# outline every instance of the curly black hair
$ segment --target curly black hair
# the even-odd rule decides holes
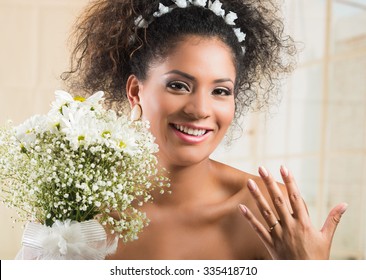
[[[218,16],[209,9],[192,5],[187,8],[176,8],[160,17],[152,16],[158,9],[160,3],[166,6],[174,5],[174,1],[168,0],[97,0],[91,2],[76,23],[74,32],[71,37],[75,45],[72,53],[70,70],[62,74],[61,78],[69,85],[70,89],[89,94],[99,90],[104,90],[108,102],[122,104],[128,102],[125,90],[128,77],[132,74],[136,75],[140,80],[144,80],[152,63],[162,60],[187,36],[194,35],[206,37],[216,37],[223,41],[232,51],[237,73],[235,91],[236,117],[240,116],[250,108],[263,108],[277,100],[279,89],[279,80],[293,69],[296,50],[294,42],[290,36],[285,36],[282,18],[279,15],[279,9],[273,0],[221,0],[222,7],[227,13],[231,11],[236,13],[238,17],[235,22],[236,28],[240,28],[246,35],[245,41],[240,43],[236,36],[232,26],[228,25],[222,17]],[[135,21],[140,15],[150,24],[143,28],[137,28]],[[243,47],[245,51],[243,56]]]

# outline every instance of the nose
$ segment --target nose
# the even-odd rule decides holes
[[[211,97],[210,99],[211,95],[208,91],[200,90],[194,92],[188,96],[188,99],[186,104],[185,105],[183,110],[185,114],[194,119],[204,119],[208,118],[211,114],[212,110]]]

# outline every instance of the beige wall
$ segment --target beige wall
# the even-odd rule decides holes
[[[292,169],[308,204],[315,225],[320,226],[331,206],[342,201],[348,202],[350,206],[335,236],[332,258],[366,258],[365,228],[366,224],[366,142],[366,0],[356,0],[351,3],[364,4],[363,8],[347,5],[342,1],[320,0],[285,0],[287,27],[297,40],[304,42],[304,50],[300,55],[298,68],[284,86],[284,100],[272,115],[253,114],[244,119],[246,132],[242,138],[234,142],[230,148],[220,147],[213,157],[254,174],[258,165],[264,165],[277,174],[279,165],[284,163]],[[34,114],[47,112],[55,90],[61,87],[58,77],[68,64],[68,53],[66,42],[71,24],[86,0],[0,0],[0,124],[10,118],[17,123]],[[13,259],[20,245],[21,231],[20,225],[11,223],[12,211],[0,206],[0,259]]]

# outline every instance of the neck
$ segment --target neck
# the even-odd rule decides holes
[[[163,205],[187,206],[190,205],[201,205],[208,201],[212,201],[217,194],[215,190],[218,185],[213,175],[213,162],[209,159],[207,159],[197,164],[186,166],[172,166],[166,167],[169,173],[168,176],[170,178],[171,188],[171,194],[159,195],[154,198],[154,202]]]

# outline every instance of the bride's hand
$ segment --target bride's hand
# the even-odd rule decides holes
[[[292,174],[284,167],[280,168],[281,175],[287,190],[287,194],[291,207],[288,207],[286,195],[282,191],[271,175],[263,168],[263,167],[259,167],[259,173],[267,188],[276,211],[272,210],[267,201],[256,184],[253,180],[248,180],[248,187],[267,225],[263,225],[254,215],[253,212],[244,205],[240,205],[241,211],[249,223],[256,232],[266,247],[273,259],[329,259],[331,244],[337,226],[340,221],[342,215],[346,210],[347,204],[343,203],[338,205],[331,210],[321,230],[316,229],[312,224],[305,203],[300,194]]]

